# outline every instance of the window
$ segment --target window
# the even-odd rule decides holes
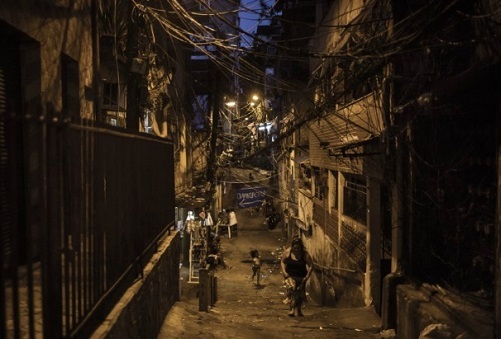
[[[307,166],[302,164],[300,165],[299,182],[299,187],[300,189],[304,189],[311,190],[311,169]]]
[[[344,203],[343,214],[365,225],[366,225],[366,216],[367,204],[366,200],[367,192],[367,188],[366,181],[363,177],[351,175],[347,175],[345,178],[344,190],[343,195]]]
[[[350,79],[352,86],[353,90],[352,95],[353,99],[358,99],[368,94],[372,91],[371,80],[368,78],[362,77],[360,76],[369,72],[373,66],[370,61],[366,60],[361,61],[357,61],[352,64],[352,69],[354,69],[353,73],[354,77]],[[358,73],[358,79],[356,78]]]
[[[207,118],[209,110],[209,96],[205,94],[201,95],[196,95],[195,99],[192,104],[193,110],[195,116],[193,122],[193,126],[195,130],[200,131],[204,130],[208,127],[208,123]]]
[[[316,168],[314,169],[315,179],[314,185],[315,187],[315,198],[320,199],[322,202],[327,191],[327,171],[324,169]]]
[[[103,86],[103,105],[106,106],[118,106],[118,84],[116,83],[104,83]]]
[[[331,91],[333,96],[337,101],[337,102],[342,105],[346,102],[345,94],[346,96],[345,89],[345,74],[344,70],[341,65],[337,65],[335,69],[331,79]]]
[[[63,112],[66,117],[71,117],[74,119],[78,119],[80,116],[80,107],[79,84],[79,71],[78,66],[78,62],[65,55],[62,55],[61,62],[61,71],[62,93],[62,108]]]
[[[338,208],[338,172],[336,171],[330,171],[329,179],[329,183],[328,188],[329,186],[330,200],[330,207],[337,210]]]

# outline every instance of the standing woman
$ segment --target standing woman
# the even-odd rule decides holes
[[[294,317],[297,309],[297,316],[303,316],[301,309],[302,305],[306,300],[306,296],[305,285],[311,274],[313,269],[313,262],[310,255],[305,249],[300,238],[294,238],[290,247],[286,249],[283,253],[281,261],[281,266],[284,277],[289,288],[290,309],[289,316]]]

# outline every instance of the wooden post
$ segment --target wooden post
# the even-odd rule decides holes
[[[213,286],[214,286],[213,282],[214,274],[212,270],[210,270],[208,279],[209,281],[209,294],[207,300],[208,298],[208,304],[212,307],[214,306],[213,293]]]
[[[210,297],[209,293],[209,270],[206,268],[200,268],[199,271],[199,311],[203,311],[208,312],[209,308],[208,297]]]
[[[215,304],[217,301],[217,277],[215,276],[213,276],[213,302],[212,306],[215,306]]]
[[[210,270],[208,266],[200,269],[199,272],[199,311],[203,311],[208,312],[210,307],[214,307],[217,300],[217,279],[214,275],[214,271]]]

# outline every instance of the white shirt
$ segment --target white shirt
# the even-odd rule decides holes
[[[211,216],[210,212],[206,212],[206,216],[205,223],[206,226],[213,226],[213,220]]]
[[[229,214],[229,226],[232,226],[237,224],[237,220],[236,215],[234,211],[231,211]]]

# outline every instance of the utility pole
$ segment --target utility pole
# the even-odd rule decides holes
[[[221,76],[220,72],[217,68],[212,72],[214,76],[212,80],[214,90],[212,94],[213,95],[212,106],[212,125],[210,139],[210,151],[208,160],[207,165],[207,180],[210,184],[209,194],[208,201],[207,200],[208,205],[212,205],[212,201],[215,188],[215,184],[216,162],[216,153],[218,133],[219,117],[220,113],[221,97]]]

